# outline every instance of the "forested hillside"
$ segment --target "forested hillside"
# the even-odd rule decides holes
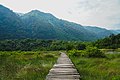
[[[1,5],[0,6],[0,39],[16,39],[17,37],[17,39],[21,38],[25,38],[27,34],[27,30],[26,32],[23,28],[23,23],[17,14],[5,7]]]
[[[107,36],[111,34],[112,33],[114,32],[112,31],[110,31],[103,28],[95,27],[88,26],[84,26],[86,30],[87,29],[89,31],[90,31],[97,35],[97,38],[102,38]],[[115,33],[118,34],[118,32]]]
[[[21,39],[25,38],[38,39],[62,40],[71,40],[88,41],[93,41],[98,39],[103,38],[113,33],[108,30],[99,28],[89,27],[87,28],[79,24],[74,23],[59,19],[52,15],[53,14],[41,12],[37,10],[33,10],[30,12],[25,14],[17,13],[16,13],[9,9],[1,5],[0,6],[0,38],[1,40],[8,39]],[[100,34],[104,32],[106,34]],[[100,33],[97,33],[98,32]]]

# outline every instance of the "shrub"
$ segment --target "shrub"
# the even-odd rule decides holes
[[[77,50],[73,49],[75,50],[70,50],[68,51],[69,55],[69,56],[82,57],[89,57],[98,58],[102,58],[106,57],[105,54],[96,47],[88,47],[84,50]]]
[[[91,57],[104,58],[105,56],[106,55],[97,48],[95,47],[87,47],[85,51],[86,52],[85,56],[86,54],[86,57]]]
[[[83,57],[85,53],[84,54],[84,50],[77,50],[73,49],[75,50],[71,50],[67,53],[69,53],[69,56],[82,57]]]
[[[86,45],[82,43],[80,43],[76,45],[76,49],[78,50],[82,50],[86,49]]]

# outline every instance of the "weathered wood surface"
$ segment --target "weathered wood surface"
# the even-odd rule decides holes
[[[65,53],[61,53],[60,57],[58,58],[57,62],[49,72],[50,73],[46,76],[46,80],[81,80],[79,79],[80,77],[80,76],[76,69],[75,68],[75,67],[69,58]]]

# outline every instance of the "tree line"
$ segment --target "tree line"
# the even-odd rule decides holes
[[[103,39],[97,40],[97,41],[93,43],[93,45],[101,49],[115,49],[120,48],[120,34],[116,35],[113,34],[111,35],[110,36]]]
[[[0,43],[0,51],[18,51],[16,50],[25,51],[34,51],[32,50],[39,51],[37,50],[49,51],[64,50],[71,50],[75,49],[78,50],[82,50],[86,49],[87,46],[96,47],[100,49],[113,49],[120,48],[120,34],[116,35],[110,35],[109,37],[95,41],[96,42],[89,42],[73,41],[53,40],[48,40],[32,39],[23,39],[7,40],[1,40]]]
[[[33,39],[18,39],[20,40],[17,39],[15,40],[1,40],[0,43],[0,51],[18,51],[16,50],[25,51],[31,51],[35,50],[36,51],[40,50],[49,51],[64,50],[79,49],[77,50],[81,49],[84,49],[86,47],[86,43],[77,41],[68,41],[54,40],[47,40]]]

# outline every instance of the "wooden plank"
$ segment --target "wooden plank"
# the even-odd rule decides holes
[[[46,80],[80,80],[80,76],[76,69],[75,68],[75,67],[69,58],[65,53],[61,53],[60,57],[58,58],[57,62],[49,72],[50,73],[46,76]]]

